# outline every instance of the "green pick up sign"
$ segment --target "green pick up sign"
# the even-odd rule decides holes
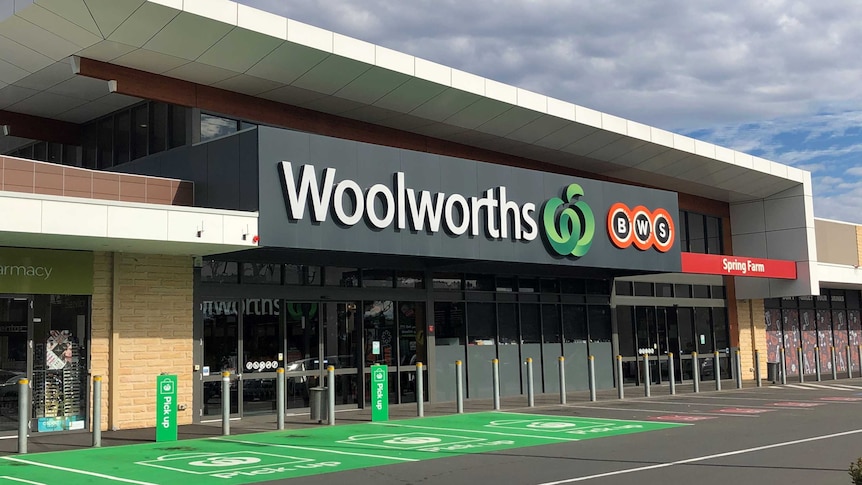
[[[157,388],[156,393],[157,398],[156,407],[156,442],[178,440],[177,417],[177,375],[172,375],[163,374],[156,377]]]
[[[371,386],[372,406],[371,415],[372,421],[387,421],[389,417],[388,400],[388,366],[384,365],[372,365],[371,370]]]

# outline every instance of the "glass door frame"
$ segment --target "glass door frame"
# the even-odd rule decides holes
[[[34,295],[28,294],[4,294],[0,293],[0,299],[7,300],[27,301],[27,315],[25,323],[27,327],[25,342],[26,369],[24,374],[17,378],[12,377],[7,381],[3,387],[14,386],[12,393],[15,397],[11,405],[17,409],[18,403],[17,399],[18,393],[18,380],[22,378],[28,379],[28,389],[31,397],[30,404],[28,429],[36,430],[35,411],[35,399],[33,399],[33,380],[34,346],[33,337]],[[15,428],[5,431],[0,431],[0,436],[12,436],[17,435],[17,424]],[[15,421],[18,421],[17,416]]]
[[[230,385],[231,407],[230,419],[241,419],[241,396],[240,383],[241,379],[240,346],[242,327],[242,298],[225,298],[211,297],[210,301],[205,296],[201,301],[200,315],[201,321],[201,333],[200,337],[201,355],[201,361],[205,366],[206,347],[204,334],[206,317],[203,303],[208,301],[219,302],[237,302],[235,315],[237,319],[236,346],[236,364],[234,371],[230,373]],[[223,374],[222,369],[214,370],[210,369],[209,375],[205,375],[203,368],[200,377],[200,394],[201,398],[200,409],[200,418],[202,422],[220,420],[222,415],[223,401],[220,401],[219,408],[214,412],[203,414],[207,404],[207,382],[218,382],[218,393],[221,394]],[[236,412],[232,411],[236,405]]]

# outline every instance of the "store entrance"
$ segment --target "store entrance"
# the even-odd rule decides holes
[[[314,387],[328,385],[325,379],[328,366],[334,366],[336,406],[357,407],[361,394],[360,365],[362,361],[359,328],[358,302],[331,302],[327,301],[301,302],[287,301],[286,306],[287,340],[286,369],[287,411],[308,409],[309,403],[309,390]]]
[[[230,415],[237,418],[260,414],[275,414],[277,404],[277,368],[284,368],[286,380],[286,409],[288,413],[308,413],[310,388],[324,385],[327,366],[334,365],[336,378],[336,405],[356,406],[360,394],[360,348],[357,321],[357,303],[320,301],[286,301],[278,299],[243,299],[235,300],[204,301],[202,305],[203,319],[203,364],[201,368],[202,420],[214,419],[222,415],[222,372],[230,372]]]
[[[18,380],[30,375],[31,364],[29,360],[28,344],[30,323],[32,319],[32,299],[16,297],[0,297],[0,434],[10,434],[18,430]]]

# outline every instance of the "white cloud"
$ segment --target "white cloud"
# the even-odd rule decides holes
[[[286,3],[280,0],[240,0],[245,3],[335,31],[501,81],[623,117],[672,130],[800,115],[827,106],[843,105],[846,101],[862,99],[862,58],[856,50],[862,41],[858,20],[862,15],[861,2],[810,2],[799,0],[752,2],[740,0],[665,0],[582,2],[559,0],[461,2],[453,0],[417,0],[405,3],[385,0],[336,0]]]

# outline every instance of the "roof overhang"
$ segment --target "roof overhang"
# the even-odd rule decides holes
[[[4,216],[0,221],[0,246],[11,246],[153,254],[201,256],[249,249],[257,246],[255,237],[258,233],[258,213],[153,204],[134,203],[0,191],[0,211]]]
[[[79,124],[137,102],[138,98],[109,92],[106,81],[74,75],[69,59],[74,55],[353,119],[646,185],[732,202],[762,199],[810,182],[807,172],[521,89],[225,0],[52,0],[6,1],[0,5],[0,109]]]

